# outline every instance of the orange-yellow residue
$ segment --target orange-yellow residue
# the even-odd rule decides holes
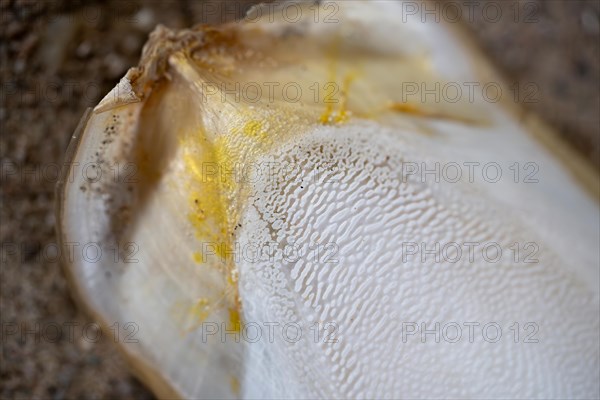
[[[229,235],[232,215],[228,209],[228,182],[224,181],[221,168],[224,162],[216,143],[212,143],[207,140],[204,132],[200,131],[186,135],[182,142],[184,169],[189,178],[187,185],[189,208],[188,219],[193,229],[194,235],[198,241],[198,246],[196,250],[191,256],[196,263],[219,269],[223,274],[225,291],[228,295],[227,302],[232,305],[240,304],[237,298],[237,288],[230,284],[230,276],[234,267],[228,258],[233,238]],[[191,315],[194,320],[191,329],[195,329],[202,320],[207,318],[213,309],[208,307],[208,302],[195,304],[191,308]]]
[[[242,323],[239,310],[236,308],[229,308],[229,310],[230,324],[228,328],[231,330],[235,330],[237,332],[241,332],[242,328]]]
[[[193,258],[195,262],[201,264],[205,262],[205,258],[202,252],[194,252],[193,254]]]
[[[255,120],[251,120],[246,123],[243,129],[243,133],[247,136],[254,139],[267,139],[267,133],[265,130],[262,122]]]
[[[200,298],[191,305],[186,301],[179,301],[175,303],[172,309],[173,314],[176,320],[180,321],[181,328],[180,333],[182,337],[197,329],[209,316],[211,311],[211,308],[209,300],[205,298]]]
[[[349,73],[344,80],[340,92],[340,97],[339,101],[325,101],[326,106],[325,110],[318,120],[324,124],[339,124],[347,121],[351,114],[351,113],[348,109],[348,100],[349,88],[355,76]],[[339,109],[334,111],[334,103],[339,103]],[[338,86],[335,84],[337,86],[329,86],[334,88]]]
[[[237,274],[234,263],[233,251],[235,238],[234,233],[238,218],[236,202],[240,200],[240,190],[242,186],[239,178],[240,164],[247,160],[257,148],[268,143],[266,127],[267,122],[263,122],[254,115],[249,112],[227,129],[227,133],[214,135],[210,141],[203,130],[189,133],[182,141],[184,169],[188,178],[187,187],[190,209],[188,216],[195,236],[198,241],[198,247],[191,256],[196,263],[219,269],[223,274],[223,281],[226,307],[230,307],[231,315],[239,325],[239,310],[240,304],[237,287]]]
[[[414,116],[427,117],[437,119],[442,119],[461,122],[471,124],[477,123],[477,121],[457,115],[450,115],[445,113],[433,111],[425,110],[421,108],[416,105],[409,103],[393,102],[389,104],[389,109],[393,111],[409,114]]]
[[[328,82],[324,85],[325,93],[325,97],[323,101],[325,104],[325,109],[318,121],[323,124],[334,124],[344,122],[347,118],[347,110],[346,110],[349,85],[351,81],[350,76],[347,76],[340,91],[341,99],[336,98],[339,86],[337,80],[338,64],[340,49],[341,37],[339,37],[333,41],[330,49],[328,55],[330,59],[329,72],[329,77]],[[340,103],[340,109],[336,111],[334,105],[334,104]]]
[[[412,114],[415,115],[426,115],[426,113],[418,107],[416,105],[408,103],[400,103],[397,102],[390,104],[390,109],[394,111]]]
[[[209,302],[208,300],[204,298],[200,298],[193,306],[191,311],[196,320],[202,321],[206,319],[208,316],[209,312]]]

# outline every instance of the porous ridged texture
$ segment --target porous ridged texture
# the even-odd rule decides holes
[[[348,126],[320,129],[282,147],[274,156],[262,158],[262,163],[277,166],[273,174],[256,175],[250,203],[242,220],[241,245],[265,249],[270,242],[276,251],[261,253],[262,258],[246,257],[239,265],[245,321],[265,327],[267,323],[296,324],[302,327],[302,338],[295,344],[296,331],[277,336],[272,344],[265,339],[248,347],[245,386],[249,397],[362,398],[418,398],[426,394],[428,398],[486,397],[527,398],[583,397],[598,394],[598,384],[594,377],[598,374],[598,298],[578,274],[568,254],[559,254],[531,228],[525,225],[518,214],[486,195],[476,184],[423,182],[418,176],[401,177],[402,163],[430,159],[431,149],[403,139],[417,133],[392,132],[369,122]],[[473,261],[465,254],[452,263],[456,253],[437,261],[434,255],[403,257],[403,243],[425,243],[429,249],[440,243],[497,242],[505,252],[501,260],[491,263],[475,250]],[[454,344],[434,334],[410,336],[401,335],[408,322],[433,330],[436,324],[458,323],[463,329],[463,337]],[[488,343],[478,332],[470,343],[464,323],[495,323],[503,328],[503,336],[497,343]],[[538,263],[515,262],[506,252],[514,242],[539,244]],[[515,343],[509,325],[533,322],[539,326],[538,343]],[[332,327],[315,342],[313,325],[318,322],[323,329],[325,323],[335,323],[337,343],[323,343]],[[284,253],[292,248],[300,251],[301,257]],[[321,245],[321,252],[315,257],[315,245]],[[454,330],[446,331],[448,337],[454,337]]]

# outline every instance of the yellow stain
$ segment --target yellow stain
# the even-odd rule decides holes
[[[234,330],[237,332],[241,332],[242,328],[242,324],[239,311],[237,308],[229,308],[230,325],[230,329]]]
[[[191,310],[192,315],[194,316],[196,320],[201,322],[205,320],[208,316],[209,315],[208,308],[209,302],[208,300],[204,298],[200,298],[194,305]]]
[[[338,36],[332,43],[328,55],[330,60],[329,71],[329,78],[325,86],[327,89],[323,100],[325,104],[325,109],[318,121],[323,124],[330,125],[344,123],[349,119],[351,113],[348,109],[348,98],[350,86],[355,77],[355,73],[346,75],[341,85],[338,82],[338,63],[340,59],[340,49],[342,37]],[[336,111],[335,104],[340,105]],[[339,91],[339,98],[336,97]]]
[[[259,121],[255,120],[251,120],[246,123],[243,129],[243,133],[247,136],[251,138],[258,139],[267,139],[267,133],[264,129],[263,123]]]
[[[480,122],[473,119],[468,118],[457,115],[451,115],[446,113],[440,112],[431,111],[421,108],[416,105],[409,103],[393,102],[389,104],[389,109],[393,111],[408,114],[414,116],[423,117],[427,117],[435,119],[442,119],[452,121],[461,122],[469,124],[477,124]]]
[[[352,82],[355,78],[355,74],[347,74],[344,79],[340,91],[340,97],[338,103],[330,102],[326,102],[326,107],[324,112],[319,119],[320,123],[329,125],[345,123],[351,115],[351,113],[348,109],[348,101],[350,86]],[[337,110],[334,109],[334,104],[340,104]]]
[[[183,159],[189,203],[188,220],[191,225],[195,237],[198,241],[198,248],[190,255],[195,263],[218,269],[223,273],[223,282],[226,286],[225,291],[228,295],[226,301],[230,304],[238,304],[237,288],[229,283],[234,267],[230,259],[232,241],[230,225],[236,217],[229,208],[231,194],[235,189],[235,179],[231,179],[222,173],[222,169],[228,167],[232,162],[224,141],[208,141],[204,131],[190,133],[182,139]],[[206,319],[213,310],[206,302],[199,302],[192,307],[191,316],[197,322],[192,324],[192,329],[196,328],[201,321]]]
[[[201,264],[205,262],[204,257],[202,253],[203,252],[194,252],[193,254],[193,258],[195,262]]]
[[[182,327],[180,333],[182,337],[193,331],[199,327],[201,323],[205,321],[210,316],[211,309],[209,300],[205,298],[200,298],[190,306],[188,302],[182,301],[176,303],[173,307],[172,311],[176,319],[179,320]]]
[[[399,103],[395,102],[395,103],[390,104],[390,109],[394,111],[411,114],[416,115],[425,115],[425,113],[417,106],[413,104],[407,103]]]
[[[223,274],[224,292],[226,296],[226,303],[233,307],[231,316],[239,326],[239,311],[240,303],[237,288],[237,272],[235,268],[233,254],[235,228],[238,218],[236,202],[240,199],[241,183],[238,176],[244,161],[250,159],[257,149],[269,143],[266,126],[274,121],[256,119],[256,114],[247,110],[238,110],[241,114],[226,131],[212,136],[213,140],[207,140],[207,133],[201,130],[187,134],[181,141],[185,174],[188,178],[187,187],[189,202],[188,220],[199,243],[199,248],[191,256],[196,263],[219,269]]]

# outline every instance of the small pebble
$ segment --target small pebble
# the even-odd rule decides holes
[[[155,18],[154,13],[151,9],[147,8],[143,8],[133,16],[133,19],[135,27],[144,32],[148,32],[154,28],[155,22]]]
[[[89,57],[92,53],[93,48],[92,47],[91,43],[88,41],[82,41],[84,42],[80,43],[76,50],[76,53],[77,57],[81,58],[85,58]]]

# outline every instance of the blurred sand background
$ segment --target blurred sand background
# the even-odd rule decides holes
[[[89,2],[65,0],[46,1],[0,0],[0,72],[2,87],[0,99],[0,160],[2,168],[0,203],[2,258],[0,273],[0,307],[2,326],[0,361],[0,398],[79,398],[83,399],[154,398],[143,385],[131,376],[108,335],[96,343],[85,339],[81,329],[92,321],[79,310],[71,297],[60,265],[48,256],[48,251],[56,242],[54,227],[54,188],[56,180],[51,166],[62,165],[62,158],[74,129],[85,109],[95,105],[116,83],[129,67],[136,65],[147,35],[158,23],[180,28],[203,22],[213,23],[240,16],[252,3],[194,0],[172,1],[114,0]],[[535,100],[524,105],[532,112],[536,112],[556,127],[564,138],[597,168],[600,164],[600,30],[599,25],[600,1],[557,0],[535,1],[480,1],[482,5],[493,2],[504,14],[497,22],[477,12],[463,21],[482,47],[510,82],[518,84],[521,97]],[[71,338],[64,329],[58,338],[43,328],[52,324],[76,324]],[[12,250],[16,244],[20,248],[16,255]],[[535,97],[531,98],[532,88],[536,88]]]

